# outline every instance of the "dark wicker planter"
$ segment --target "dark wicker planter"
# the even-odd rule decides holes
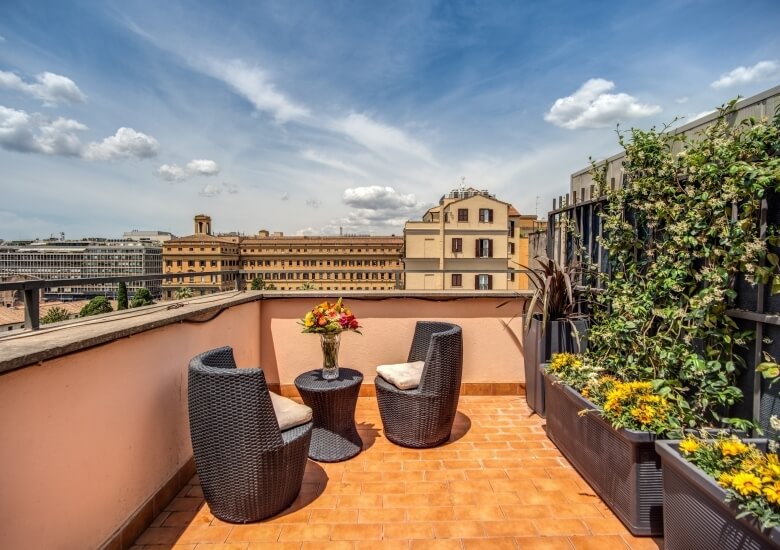
[[[530,408],[540,416],[545,418],[545,396],[542,364],[548,362],[553,354],[563,352],[569,352],[580,353],[585,351],[586,343],[587,324],[585,320],[569,321],[553,321],[542,331],[541,315],[534,315],[524,339],[525,344],[524,351],[525,390],[527,402]],[[578,342],[575,338],[572,323],[576,326],[579,335]]]
[[[545,374],[547,432],[550,438],[601,498],[625,525],[632,534],[642,536],[658,536],[663,534],[662,508],[663,504],[662,479],[660,459],[655,450],[655,434],[623,429],[617,431],[596,412],[580,416],[579,412],[585,409],[593,410],[595,406],[570,387],[558,382],[554,376]]]
[[[780,548],[780,528],[762,531],[757,523],[747,518],[736,519],[737,509],[735,505],[725,502],[726,492],[707,474],[683,458],[678,451],[679,441],[658,441],[655,446],[663,462],[664,517],[665,546],[666,550],[707,550],[715,548],[724,550]],[[755,442],[760,447],[766,448],[766,440],[745,440]]]

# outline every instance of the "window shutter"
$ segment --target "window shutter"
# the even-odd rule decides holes
[[[480,257],[480,239],[477,239],[475,242],[476,246],[475,251],[475,257]]]
[[[489,209],[488,212],[488,219],[487,221],[491,223],[493,222],[493,209]]]
[[[479,288],[479,275],[475,275],[474,286],[475,290],[478,290]]]
[[[456,239],[452,239],[451,251],[453,252],[457,252]]]
[[[492,281],[493,281],[493,277],[492,275],[488,275],[488,289],[491,290],[492,290],[493,286]]]
[[[488,247],[487,246],[488,257],[492,258],[493,256],[493,241],[492,239],[488,239],[487,241]]]

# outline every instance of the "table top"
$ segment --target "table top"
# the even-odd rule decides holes
[[[297,388],[309,391],[322,391],[324,392],[342,389],[361,384],[363,380],[363,375],[357,370],[346,368],[339,368],[339,375],[337,379],[327,380],[322,377],[322,369],[317,369],[308,371],[296,377],[294,383]]]

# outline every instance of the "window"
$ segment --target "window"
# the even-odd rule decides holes
[[[508,277],[507,277],[509,281],[515,281],[515,273],[516,272],[512,271],[508,273]]]
[[[508,234],[511,238],[514,234],[515,226],[515,222],[516,221],[512,220],[510,222],[509,220],[508,230]]]
[[[510,255],[514,255],[515,253],[515,243],[511,242],[509,242],[508,245],[508,251]]]
[[[462,246],[462,238],[453,238],[452,241],[452,252],[461,252],[463,251]]]
[[[481,258],[488,258],[493,257],[492,251],[493,253],[492,239],[476,239],[476,249],[475,253],[476,257]]]
[[[479,211],[479,222],[489,223],[493,223],[493,209],[484,209],[480,208]]]
[[[482,290],[492,290],[492,275],[484,274],[475,275],[475,289]]]
[[[458,211],[458,222],[468,222],[468,209],[463,208],[459,208]]]
[[[188,263],[188,267],[194,267],[195,265],[195,261],[193,260],[189,260]]]
[[[451,286],[456,287],[461,287],[462,285],[462,274],[452,274],[451,279]]]

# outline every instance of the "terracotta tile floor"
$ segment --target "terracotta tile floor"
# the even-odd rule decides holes
[[[544,435],[543,420],[531,414],[522,396],[462,396],[451,442],[435,449],[411,450],[395,446],[384,438],[375,398],[360,398],[355,417],[364,443],[364,452],[349,461],[331,464],[309,461],[301,493],[290,509],[264,522],[245,525],[226,524],[213,516],[204,502],[196,475],[138,540],[132,550],[145,549],[209,550],[271,548],[297,550],[319,549],[362,550],[367,548],[416,550],[427,549],[645,549],[656,550],[663,545],[661,539],[633,538]]]

